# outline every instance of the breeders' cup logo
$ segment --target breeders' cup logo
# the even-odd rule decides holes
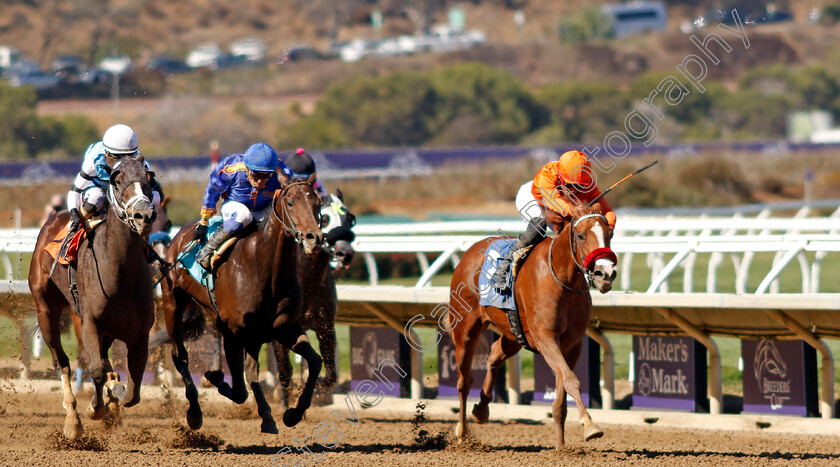
[[[757,345],[754,360],[754,374],[760,391],[763,395],[765,399],[769,400],[771,408],[775,410],[780,409],[785,401],[790,399],[790,379],[786,378],[787,372],[787,368],[774,341],[764,340]]]
[[[362,353],[364,357],[363,363],[365,368],[365,374],[371,376],[373,375],[373,371],[377,366],[376,355],[377,357],[377,340],[375,335],[372,331],[365,334],[362,343]]]
[[[639,393],[644,396],[649,396],[651,391],[653,387],[653,382],[651,369],[647,363],[644,363],[639,367],[638,384]]]

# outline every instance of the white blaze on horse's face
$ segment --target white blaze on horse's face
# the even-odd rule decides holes
[[[612,283],[617,274],[615,264],[612,260],[605,258],[600,258],[595,261],[592,273],[592,284],[600,293],[605,293],[611,290]],[[598,248],[606,248],[606,233],[600,222],[594,222],[591,231],[597,241]]]
[[[593,226],[592,230],[598,242],[598,248],[603,248],[606,246],[604,238],[605,238],[604,232],[601,226],[601,224],[596,222]]]

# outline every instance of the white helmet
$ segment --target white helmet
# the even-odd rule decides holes
[[[129,126],[122,124],[118,124],[111,127],[104,133],[103,142],[105,148],[107,152],[117,155],[124,154],[131,154],[137,152],[138,148],[138,144],[136,134]]]

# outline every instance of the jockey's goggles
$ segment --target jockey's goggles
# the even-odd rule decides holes
[[[110,156],[115,159],[118,160],[122,158],[123,157],[128,156],[134,158],[136,158],[140,151],[136,151],[131,153],[119,153],[117,154],[109,152],[106,150],[105,152]]]
[[[293,173],[291,179],[295,181],[306,181],[311,175],[312,174]]]
[[[274,172],[262,172],[250,170],[248,172],[250,176],[256,180],[268,180]]]

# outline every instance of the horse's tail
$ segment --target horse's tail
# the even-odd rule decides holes
[[[183,315],[183,338],[188,341],[193,341],[199,338],[204,332],[206,324],[204,316],[201,310],[198,306],[193,305],[186,308]]]
[[[188,341],[193,341],[197,339],[203,334],[205,327],[205,322],[201,311],[195,306],[191,306],[186,309],[182,318],[184,339]],[[162,329],[150,334],[149,343],[149,348],[152,349],[162,344],[170,342],[169,335],[167,329]]]

